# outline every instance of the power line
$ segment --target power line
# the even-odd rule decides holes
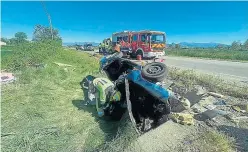
[[[46,2],[41,1],[43,8],[48,18],[49,23],[50,27],[51,37],[52,35],[52,41],[53,39],[53,31],[52,24],[51,17],[46,8],[45,3]]]

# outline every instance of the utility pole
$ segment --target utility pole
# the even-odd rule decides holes
[[[47,10],[44,2],[42,1],[41,1],[43,8],[48,18],[49,23],[50,27],[51,37],[52,35],[52,41],[53,39],[53,32],[52,23],[50,15]]]

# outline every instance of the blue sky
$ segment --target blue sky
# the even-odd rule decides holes
[[[157,1],[159,2],[112,2],[87,2],[81,1],[67,2],[63,1],[59,2],[51,2],[45,1],[46,6],[52,18],[53,26],[59,30],[64,42],[73,42],[90,41],[99,42],[103,39],[110,36],[114,32],[125,30],[137,30],[148,29],[164,31],[167,35],[167,42],[217,42],[229,44],[235,40],[243,41],[248,38],[248,2],[175,2]],[[30,40],[32,37],[33,27],[37,24],[48,25],[48,21],[46,15],[40,2],[11,2],[3,1],[1,5],[2,9],[1,30],[2,37],[12,38],[17,31],[22,31],[27,33]]]

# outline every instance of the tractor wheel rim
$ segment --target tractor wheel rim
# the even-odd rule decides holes
[[[155,74],[160,72],[161,70],[162,72],[162,67],[161,67],[157,65],[153,65],[155,66],[151,66],[151,67],[147,69],[147,72],[150,74]]]

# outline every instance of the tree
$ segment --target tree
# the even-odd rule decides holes
[[[41,25],[36,25],[34,29],[33,36],[33,41],[42,41],[51,40],[60,41],[62,40],[60,36],[59,35],[59,31],[56,29],[51,30],[50,27],[46,27]]]
[[[23,32],[18,32],[15,34],[15,38],[17,42],[17,43],[21,43],[26,41],[27,39],[27,34]]]
[[[234,41],[231,46],[232,49],[235,50],[240,50],[241,48],[241,43],[236,41]]]
[[[225,46],[223,44],[219,44],[215,47],[218,49],[223,49]]]
[[[178,49],[182,48],[181,47],[180,44],[175,44],[175,48]]]
[[[9,44],[11,44],[12,45],[17,43],[17,39],[16,38],[13,38],[9,39]]]
[[[171,48],[175,48],[175,45],[177,44],[173,43],[171,44]]]
[[[248,39],[244,42],[244,45],[243,43],[244,48],[248,50]]]
[[[9,44],[9,39],[5,38],[1,38],[1,41],[7,43],[5,44]]]

